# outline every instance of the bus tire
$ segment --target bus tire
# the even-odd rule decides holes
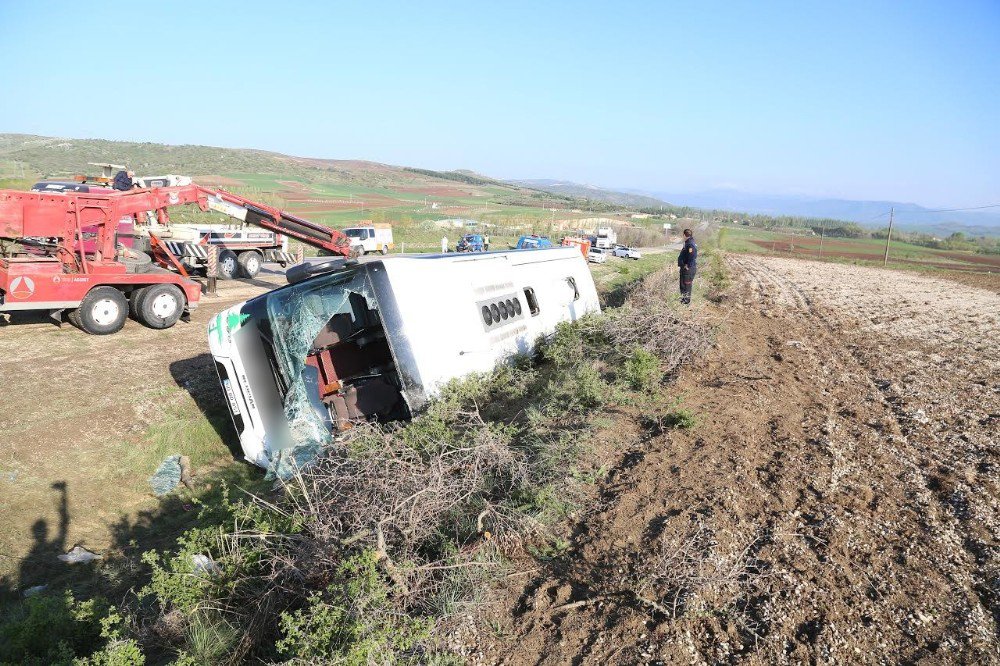
[[[144,325],[153,329],[164,329],[172,327],[180,318],[183,313],[185,302],[184,294],[176,285],[168,283],[158,283],[143,288],[135,306],[137,320]]]
[[[218,256],[217,278],[226,280],[234,279],[239,271],[239,264],[237,254],[231,250],[226,249],[221,251]]]
[[[249,279],[255,278],[260,272],[263,261],[263,256],[255,250],[249,250],[239,254],[238,259],[239,271],[241,276]]]
[[[78,308],[70,313],[69,318],[72,323],[86,332],[93,335],[106,335],[118,332],[124,325],[129,313],[129,306],[125,295],[119,290],[110,286],[99,286],[91,289],[86,295]]]

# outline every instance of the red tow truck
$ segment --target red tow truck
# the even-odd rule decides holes
[[[191,309],[197,307],[202,285],[189,278],[184,266],[162,240],[150,234],[151,257],[119,242],[121,224],[152,212],[160,224],[169,225],[168,207],[195,204],[203,211],[216,210],[248,224],[296,239],[332,255],[351,256],[351,239],[338,231],[307,221],[265,204],[254,202],[223,190],[206,188],[193,183],[181,186],[157,187],[120,191],[62,192],[58,193],[0,190],[0,314],[28,310],[45,310],[57,324],[67,310],[70,322],[96,336],[120,331],[129,314],[146,326],[163,330],[188,317]]]

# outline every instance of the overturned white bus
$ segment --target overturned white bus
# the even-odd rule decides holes
[[[365,419],[384,421],[410,418],[449,380],[493,368],[516,353],[530,353],[539,337],[552,333],[558,324],[601,309],[592,277],[586,262],[576,247],[541,250],[394,257],[359,263],[337,259],[319,264],[303,264],[288,270],[289,285],[233,306],[213,318],[208,328],[210,347],[246,459],[267,468],[278,453],[301,446],[322,444],[355,421]]]

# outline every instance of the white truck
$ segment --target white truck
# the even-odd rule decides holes
[[[362,255],[377,252],[383,255],[387,254],[394,246],[391,226],[379,224],[353,227],[341,230],[343,233],[352,239],[352,248],[357,248],[356,255]]]
[[[290,284],[226,309],[211,320],[208,333],[210,348],[246,460],[263,467],[279,466],[281,459],[303,460],[300,451],[316,451],[358,420],[373,420],[381,422],[408,418],[422,409],[447,381],[476,372],[486,372],[518,353],[530,353],[539,337],[553,333],[557,324],[600,310],[596,289],[585,259],[576,246],[540,250],[391,257],[366,261],[338,259],[297,265],[286,272]]]
[[[595,240],[594,246],[602,250],[611,250],[617,245],[617,235],[613,228],[609,227],[604,227],[596,229]]]

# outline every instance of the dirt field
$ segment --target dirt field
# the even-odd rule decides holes
[[[790,259],[731,256],[736,285],[721,305],[700,304],[703,316],[719,324],[718,348],[682,374],[675,392],[697,420],[689,430],[665,430],[630,412],[596,438],[611,467],[587,510],[575,517],[564,553],[547,562],[523,562],[524,575],[511,575],[502,600],[478,623],[458,624],[451,637],[476,662],[513,664],[766,663],[1000,663],[1000,447],[1000,294],[906,273]]]
[[[109,336],[89,336],[65,323],[60,329],[39,316],[19,315],[0,328],[0,371],[3,407],[0,411],[0,583],[25,586],[41,583],[63,566],[55,557],[78,543],[101,553],[112,543],[113,526],[134,521],[138,513],[158,506],[145,480],[167,454],[184,453],[201,462],[200,469],[232,460],[225,443],[234,436],[227,430],[217,434],[202,416],[206,409],[222,408],[206,340],[206,326],[211,316],[223,308],[283,282],[283,274],[262,272],[258,280],[219,282],[219,297],[204,296],[190,323],[181,322],[167,331],[150,330],[130,320],[122,332]]]

